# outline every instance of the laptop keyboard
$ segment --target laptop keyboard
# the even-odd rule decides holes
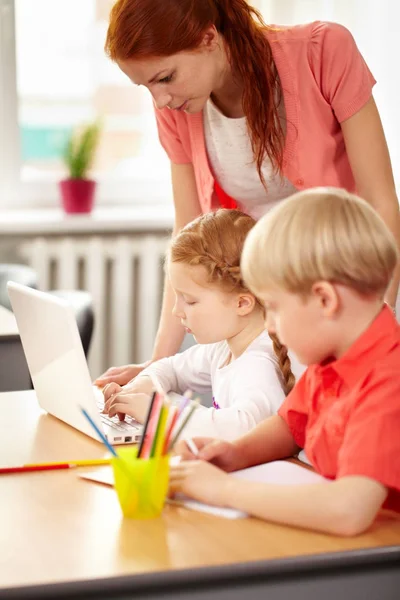
[[[119,431],[128,431],[132,430],[132,427],[137,428],[137,423],[129,423],[125,421],[119,421],[118,417],[113,417],[111,418],[101,412],[100,417],[102,422],[107,425]],[[126,417],[127,420],[130,417]]]
[[[131,417],[126,415],[124,421],[120,421],[117,415],[113,417],[110,417],[102,412],[104,405],[104,398],[102,393],[98,388],[97,391],[95,389],[95,394],[96,400],[100,415],[101,421],[106,425],[111,427],[111,428],[120,432],[129,431],[140,428],[140,424]]]

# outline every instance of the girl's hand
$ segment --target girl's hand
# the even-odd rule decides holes
[[[169,496],[172,497],[177,493],[181,493],[196,500],[209,504],[222,506],[226,506],[229,495],[229,487],[231,480],[227,474],[215,466],[203,461],[184,461],[175,466],[171,465],[170,469],[169,492]]]
[[[147,414],[150,402],[150,395],[144,391],[140,391],[140,387],[134,383],[122,387],[115,383],[108,384],[103,391],[105,402],[103,412],[110,417],[117,415],[122,422],[125,418],[125,415],[129,415],[141,423],[143,423]]]
[[[149,395],[142,393],[137,393],[121,392],[111,397],[105,406],[104,411],[110,417],[117,415],[122,422],[127,414],[132,417],[140,423],[143,423],[146,417],[150,403],[150,399]]]
[[[123,391],[123,387],[120,385],[116,383],[109,383],[104,387],[102,391],[104,398],[104,408],[103,412],[108,414],[108,410],[106,410],[106,407],[109,400],[115,395]]]

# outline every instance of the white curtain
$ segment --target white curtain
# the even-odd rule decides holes
[[[260,9],[267,23],[282,25],[291,25],[320,20],[334,21],[342,24],[349,28],[377,82],[373,92],[380,112],[390,152],[397,185],[400,190],[400,111],[399,107],[400,87],[400,3],[394,0],[249,0],[250,4]]]

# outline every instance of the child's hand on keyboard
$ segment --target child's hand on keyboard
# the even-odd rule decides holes
[[[124,420],[125,415],[129,415],[139,422],[143,423],[147,414],[153,389],[153,385],[149,377],[138,377],[133,381],[122,387],[115,383],[110,383],[103,389],[104,401],[105,402],[103,412],[110,417],[117,415],[120,420]]]

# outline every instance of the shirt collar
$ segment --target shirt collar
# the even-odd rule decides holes
[[[366,364],[372,364],[387,353],[394,345],[398,344],[400,340],[398,323],[390,308],[385,304],[380,312],[369,326],[340,358],[325,365],[321,364],[317,366],[316,372],[322,376],[329,370],[334,370],[341,379],[351,386],[358,380],[361,372],[365,371]]]

